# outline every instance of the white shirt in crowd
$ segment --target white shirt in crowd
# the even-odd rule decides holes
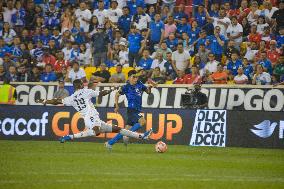
[[[113,23],[117,23],[118,22],[118,18],[123,15],[123,13],[121,9],[119,8],[115,8],[117,9],[108,9],[107,12],[107,17],[109,17],[109,18]]]
[[[249,60],[249,61],[253,60],[258,51],[259,50],[253,50],[249,47],[247,47],[247,50],[245,56],[243,57]]]
[[[270,20],[275,11],[279,10],[278,9],[277,7],[272,7],[272,9],[271,10],[265,9],[263,10],[264,14],[264,16],[269,18]]]
[[[255,13],[254,13],[251,11],[250,12],[247,17],[249,24],[256,24],[257,22],[257,18],[254,18],[254,14],[256,15],[260,16],[259,15],[261,14],[261,10],[256,10]]]
[[[90,48],[86,49],[85,53],[80,52],[78,57],[77,58],[78,61],[80,65],[86,65],[91,64],[91,61],[92,57],[90,49],[88,49]]]
[[[205,73],[207,70],[211,73],[213,73],[217,71],[217,65],[220,63],[218,61],[214,60],[211,62],[212,61],[207,62],[207,64],[205,66]]]
[[[239,74],[234,77],[234,81],[239,84],[241,84],[237,82],[243,82],[248,80],[248,78],[245,74],[239,75]],[[243,84],[245,84],[244,82]]]
[[[264,24],[257,24],[257,31],[259,34],[263,34],[264,30],[265,27],[270,26],[266,23]]]
[[[64,54],[64,60],[71,60],[71,56],[72,54],[73,48],[69,49],[68,50],[66,46],[65,48],[62,49],[62,51]]]
[[[222,24],[219,24],[218,21],[220,21],[227,24],[228,26],[231,25],[231,20],[227,17],[221,18],[223,19],[218,18],[214,18],[213,16],[213,22],[214,28],[217,26],[219,26],[221,30],[220,29],[220,34],[225,36],[226,39],[227,37],[227,31],[226,33],[227,28]]]
[[[81,68],[78,68],[80,69],[76,72],[75,73],[74,69],[71,69],[69,72],[68,77],[71,81],[72,82],[76,79],[81,79],[85,77],[86,77],[86,75],[85,71]]]
[[[116,0],[118,4],[118,8],[119,8],[121,9],[127,5],[127,0]]]
[[[172,56],[172,60],[174,60],[176,64],[177,69],[183,71],[187,68],[188,62],[190,58],[190,54],[188,52],[184,51],[182,52],[184,53],[179,53],[177,50],[173,52]]]
[[[123,65],[128,63],[129,59],[128,56],[129,52],[128,49],[125,51],[120,51],[119,54],[119,63]]]
[[[102,26],[104,25],[105,18],[107,14],[107,10],[103,9],[105,10],[101,10],[97,9],[93,11],[93,15],[97,17],[98,19],[99,25]]]
[[[271,82],[271,78],[270,74],[266,72],[263,72],[257,76],[256,79],[256,85],[269,85]]]
[[[151,69],[153,69],[157,67],[159,67],[161,72],[166,71],[166,70],[165,66],[164,66],[167,61],[163,59],[162,61],[158,60],[159,59],[154,59],[151,66]]]
[[[139,19],[138,23],[135,22],[134,24],[138,30],[140,30],[144,29],[148,27],[148,23],[151,21],[151,17],[147,14],[146,13],[143,15],[138,15]]]
[[[150,5],[158,3],[157,2],[157,0],[145,0],[145,4],[150,4]]]
[[[8,22],[10,25],[11,27],[12,24],[12,20],[11,22],[12,16],[12,15],[16,13],[18,11],[14,8],[11,10],[6,7],[5,8],[4,6],[3,11],[4,22]]]
[[[234,37],[238,35],[238,34],[243,32],[243,28],[241,24],[237,23],[237,25],[231,25],[233,24],[229,25],[229,27],[227,29],[227,33],[231,34],[229,35],[233,37]],[[241,43],[242,41],[242,35],[239,37],[234,39],[235,42],[237,43]]]
[[[79,20],[80,24],[80,25],[84,30],[84,32],[88,32],[89,30],[89,23],[83,20],[84,17],[86,20],[90,20],[92,16],[92,14],[90,10],[86,9],[83,11],[79,9],[78,8],[75,12],[75,15],[78,20]]]

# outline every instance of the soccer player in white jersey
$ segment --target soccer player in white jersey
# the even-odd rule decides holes
[[[152,129],[149,130],[142,134],[124,129],[120,128],[121,127],[111,125],[106,123],[99,118],[99,114],[91,101],[92,97],[103,96],[109,94],[113,90],[106,90],[98,92],[91,89],[85,89],[82,80],[77,79],[73,81],[73,84],[75,91],[71,96],[62,99],[42,100],[44,99],[37,100],[38,103],[47,104],[54,104],[52,105],[62,104],[74,107],[80,114],[83,117],[87,130],[81,132],[76,134],[68,135],[61,137],[60,140],[61,143],[71,140],[75,138],[81,138],[85,137],[98,135],[101,133],[109,133],[113,132],[123,134],[121,135],[139,139],[148,139],[152,132]]]

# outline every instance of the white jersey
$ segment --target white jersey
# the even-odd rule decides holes
[[[99,91],[95,91],[91,89],[84,89],[86,88],[75,91],[75,93],[70,96],[63,99],[62,98],[62,103],[65,105],[69,106],[73,106],[80,114],[85,120],[86,117],[93,116],[99,117],[99,114],[91,101],[92,98],[95,97],[99,96]]]

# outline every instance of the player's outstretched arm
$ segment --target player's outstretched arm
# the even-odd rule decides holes
[[[60,104],[64,104],[62,103],[62,99],[53,99],[49,100],[40,99],[36,100],[37,103],[41,103],[45,105],[48,104],[56,105]]]
[[[154,86],[154,88],[157,87],[158,84],[152,80],[148,80],[149,83],[147,88],[145,92],[148,94],[152,93],[151,92],[151,90]]]
[[[120,91],[117,91],[115,97],[115,107],[114,112],[117,113],[118,113],[119,109],[119,103],[118,102],[120,94]]]
[[[99,95],[100,97],[103,96],[110,94],[111,92],[116,90],[119,88],[117,87],[112,88],[114,89],[100,91]]]

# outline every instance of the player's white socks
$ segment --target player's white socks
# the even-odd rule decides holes
[[[70,139],[78,138],[82,138],[90,136],[94,136],[95,134],[95,132],[93,130],[89,129],[87,130],[76,134],[70,135],[68,135],[72,138]]]
[[[143,135],[144,134],[138,134],[140,133],[133,132],[129,130],[123,129],[121,129],[120,132],[121,135],[130,137],[138,139],[142,139]]]

